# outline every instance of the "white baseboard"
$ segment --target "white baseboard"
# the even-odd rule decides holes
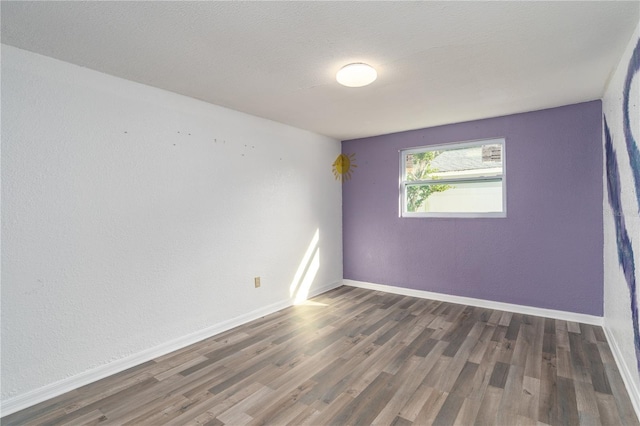
[[[402,295],[435,300],[453,303],[473,306],[497,310],[544,317],[593,325],[603,326],[604,322],[602,317],[584,314],[561,311],[507,303],[445,294],[399,287],[352,280],[344,279],[343,284],[349,286],[362,288]]]
[[[625,360],[615,337],[610,328],[606,324],[603,328],[610,348],[619,370],[628,393],[637,417],[640,418],[640,392],[632,375],[631,370]]]
[[[603,317],[526,306],[444,294],[384,285],[344,279],[343,284],[349,286],[362,288],[396,294],[429,299],[492,309],[545,317],[594,325],[602,326],[608,342],[637,416],[640,418],[640,391],[637,386],[630,369],[621,353],[620,348],[611,330],[606,325]]]
[[[284,300],[272,304],[184,336],[95,368],[3,401],[0,406],[0,416],[6,416],[39,403],[120,372],[140,364],[167,354],[216,335],[233,328],[278,311],[293,305],[293,300]],[[308,297],[310,298],[341,286],[342,282],[338,281],[328,285],[312,289]]]

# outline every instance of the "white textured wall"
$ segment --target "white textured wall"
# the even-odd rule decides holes
[[[606,170],[605,166],[603,210],[604,234],[604,310],[605,326],[613,340],[614,349],[622,359],[621,371],[628,381],[627,385],[638,408],[640,383],[634,346],[630,292],[619,262],[613,213],[608,197]],[[640,215],[635,193],[635,186],[626,148],[623,127],[623,89],[632,52],[638,42],[640,35],[640,25],[635,31],[616,70],[609,83],[603,101],[603,111],[610,129],[620,173],[622,212],[624,216],[627,231],[631,240],[634,253],[636,269],[636,282],[640,287]],[[630,113],[632,128],[636,140],[640,141],[640,78],[636,75],[632,87],[630,99],[631,111]]]
[[[342,278],[341,187],[332,175],[331,165],[341,148],[338,141],[284,125],[117,78],[7,46],[2,46],[2,285],[1,289],[2,361],[2,401],[9,399],[267,306],[290,300],[289,287],[315,231],[319,229],[320,266],[313,285],[317,289],[337,284]],[[262,276],[262,288],[254,289],[253,276]]]

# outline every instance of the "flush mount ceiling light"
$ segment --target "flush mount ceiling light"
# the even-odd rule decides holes
[[[360,63],[352,63],[347,65],[346,65],[339,70],[336,75],[336,80],[342,85],[349,87],[360,87],[368,85],[377,79],[377,73],[375,69],[368,64]]]

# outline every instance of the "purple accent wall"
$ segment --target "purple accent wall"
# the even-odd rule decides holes
[[[344,154],[355,153],[355,168],[351,179],[343,184],[343,222],[344,278],[348,279],[502,302],[601,316],[603,312],[603,222],[602,109],[600,100],[539,111],[341,142]],[[506,157],[507,218],[399,218],[399,150],[403,148],[504,136]]]

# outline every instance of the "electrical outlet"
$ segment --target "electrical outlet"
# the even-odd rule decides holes
[[[254,281],[255,288],[259,288],[261,285],[260,277],[256,277],[255,276]]]

